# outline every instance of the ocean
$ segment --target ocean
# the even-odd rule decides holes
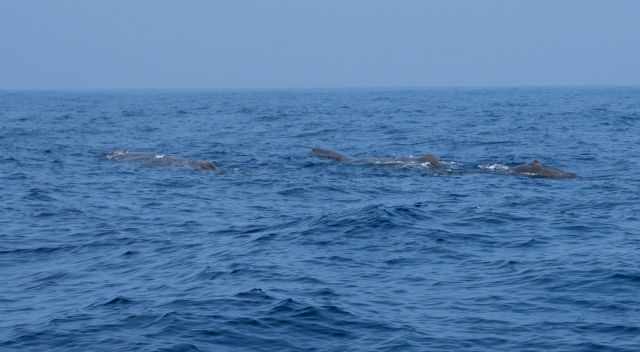
[[[640,88],[539,88],[437,88],[411,89],[0,91],[0,351],[640,351]],[[424,166],[352,164],[317,158],[310,153],[312,146],[331,149],[355,158],[402,158],[432,153],[458,167],[454,172],[436,173]],[[212,161],[221,172],[111,160],[105,156],[116,149]],[[534,161],[577,174],[576,178],[562,180],[483,172],[483,165],[514,165]]]

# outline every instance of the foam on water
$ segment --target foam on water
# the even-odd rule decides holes
[[[493,171],[499,171],[506,172],[510,170],[509,166],[497,163],[493,163],[495,164],[482,164],[478,166],[481,169]]]

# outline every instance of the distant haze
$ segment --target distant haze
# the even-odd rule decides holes
[[[237,0],[227,1],[205,0],[172,1],[146,0],[123,1],[55,0],[1,0],[0,5],[0,88],[16,89],[43,88],[282,88],[537,85],[640,85],[640,1],[628,0],[594,1],[584,0],[466,0],[417,0],[391,1],[369,0]]]

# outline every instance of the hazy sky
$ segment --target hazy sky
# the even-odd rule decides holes
[[[353,87],[372,86],[381,87],[465,85],[640,85],[640,1],[630,0],[311,0],[0,0],[0,88],[220,88]]]

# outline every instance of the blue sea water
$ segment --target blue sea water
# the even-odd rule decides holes
[[[640,88],[543,88],[451,89],[369,90],[0,92],[0,351],[640,351]],[[407,156],[431,153],[464,166],[462,172],[441,175],[419,167],[348,165],[312,157],[310,146],[330,148],[358,158]],[[220,174],[107,160],[104,156],[117,148],[212,160],[222,169]],[[555,180],[475,172],[479,165],[524,163],[534,160],[578,174],[577,179]]]

